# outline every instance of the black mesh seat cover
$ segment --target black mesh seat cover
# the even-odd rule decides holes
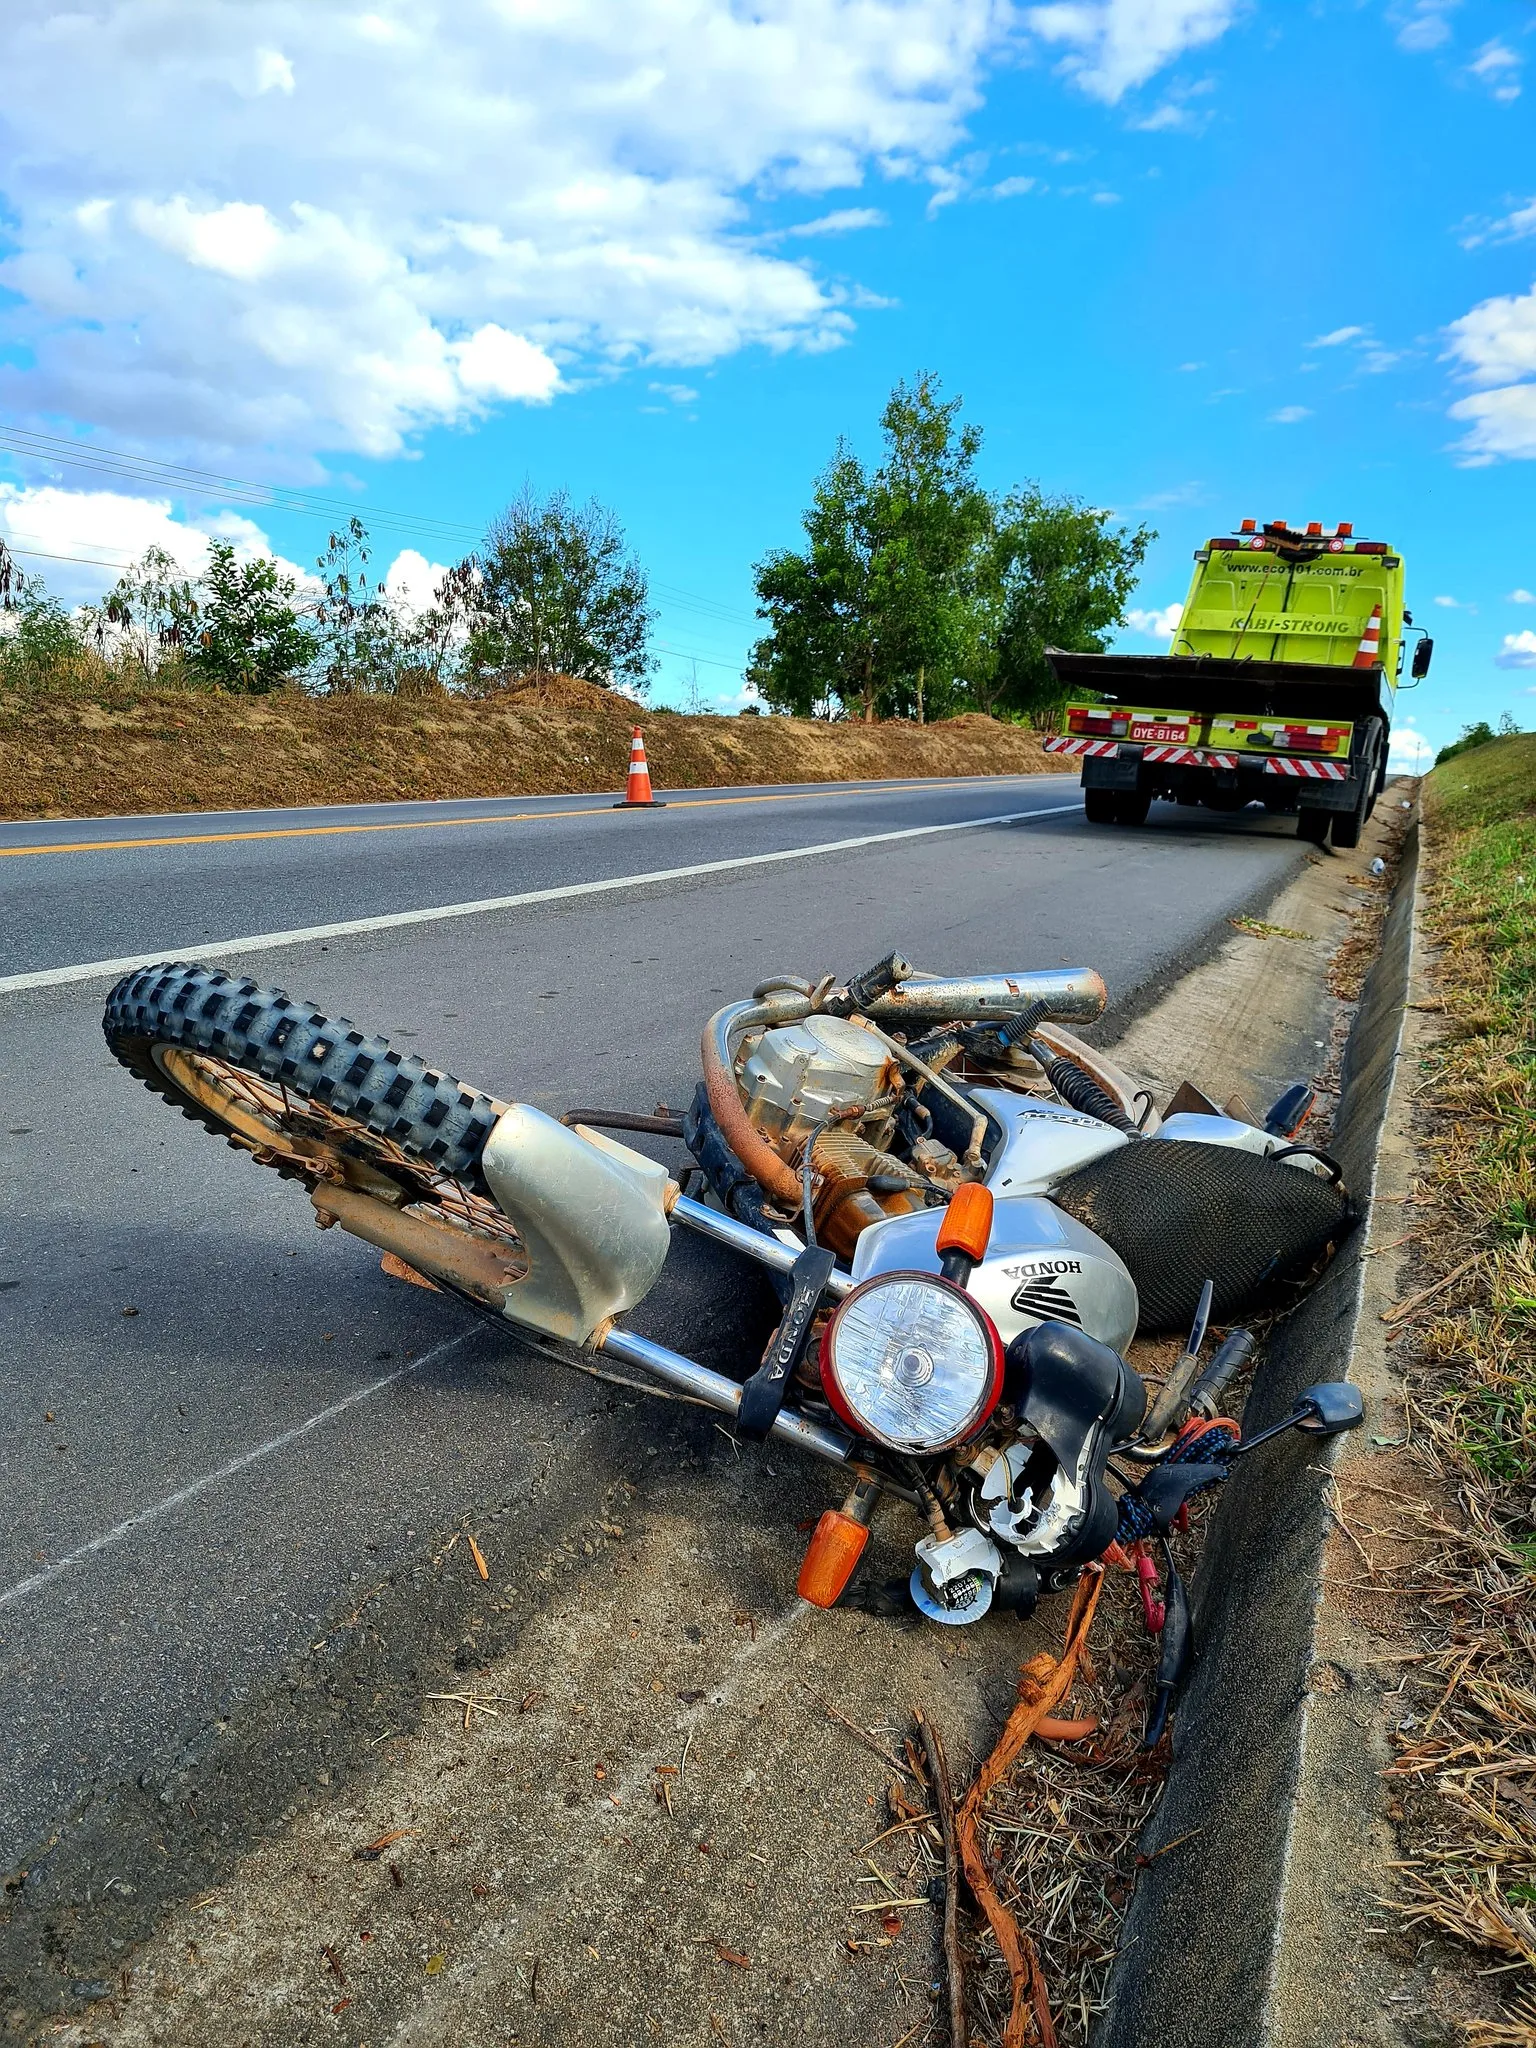
[[[1050,1199],[1102,1237],[1122,1258],[1138,1287],[1141,1331],[1186,1328],[1192,1319],[1204,1280],[1214,1282],[1213,1318],[1220,1322],[1245,1311],[1265,1284],[1301,1275],[1329,1247],[1345,1238],[1358,1217],[1345,1191],[1317,1173],[1229,1147],[1192,1142],[1152,1140],[1115,1149],[1056,1185]]]

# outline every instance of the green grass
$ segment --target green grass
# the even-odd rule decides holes
[[[1424,794],[1432,844],[1428,892],[1432,935],[1442,947],[1439,976],[1450,1033],[1433,1058],[1428,1099],[1442,1114],[1430,1159],[1456,1224],[1485,1253],[1473,1302],[1436,1322],[1431,1348],[1459,1385],[1450,1432],[1463,1460],[1498,1496],[1499,1518],[1513,1534],[1533,1527],[1529,1493],[1536,1474],[1536,799],[1536,734],[1500,739],[1448,761],[1427,777]]]

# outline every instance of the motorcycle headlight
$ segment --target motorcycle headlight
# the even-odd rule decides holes
[[[846,1295],[823,1333],[820,1362],[823,1387],[834,1412],[857,1433],[901,1452],[926,1453],[944,1450],[975,1435],[995,1407],[1002,1383],[1003,1355],[999,1335],[984,1310],[961,1288],[927,1274],[893,1273],[872,1278]]]

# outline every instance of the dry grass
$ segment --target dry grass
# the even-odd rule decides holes
[[[372,696],[307,697],[292,691],[253,698],[99,681],[77,692],[0,689],[0,816],[21,818],[618,790],[626,779],[631,725],[642,723],[654,782],[662,788],[1045,772],[1057,767],[1035,733],[973,714],[923,728],[897,721],[868,726],[776,717],[691,717],[640,708],[628,699],[574,679],[556,678],[479,698]]]
[[[1096,1619],[1090,1668],[1057,1712],[1063,1720],[1097,1715],[1100,1731],[1087,1742],[1066,1746],[1033,1742],[985,1806],[978,1830],[981,1848],[1003,1902],[1036,1947],[1060,2048],[1086,2048],[1095,2019],[1103,2010],[1119,1932],[1138,1875],[1137,1839],[1161,1792],[1169,1761],[1166,1744],[1150,1757],[1139,1750],[1146,1709],[1146,1679],[1156,1660],[1157,1644],[1145,1634],[1134,1579],[1122,1572],[1110,1573]],[[968,1987],[974,2039],[1000,2041],[1012,1998],[1010,1974],[989,1932],[977,1939]]]
[[[1396,1319],[1406,1336],[1405,1405],[1422,1473],[1439,1504],[1399,1504],[1399,1518],[1417,1534],[1415,1552],[1380,1577],[1414,1588],[1419,1659],[1410,1664],[1390,1778],[1402,1850],[1389,1903],[1408,1930],[1445,1938],[1470,1957],[1461,2032],[1480,2048],[1532,2048],[1536,2041],[1536,1528],[1531,1491],[1536,1473],[1536,854],[1536,737],[1502,742],[1451,762],[1427,783],[1429,930],[1439,949],[1434,975],[1446,1030],[1427,1057],[1418,1094],[1424,1171],[1416,1196],[1416,1231],[1426,1247],[1419,1292],[1439,1274],[1450,1283]]]

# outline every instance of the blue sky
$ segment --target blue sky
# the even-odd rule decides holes
[[[376,529],[381,566],[410,549],[397,581],[458,553],[525,478],[613,504],[650,571],[661,608],[659,698],[736,705],[753,622],[751,562],[794,536],[811,481],[842,432],[866,450],[893,381],[932,368],[986,432],[983,473],[998,488],[1030,477],[1159,528],[1124,646],[1157,647],[1157,616],[1185,594],[1191,550],[1242,517],[1343,520],[1405,552],[1412,608],[1438,641],[1432,678],[1399,709],[1436,746],[1475,716],[1536,722],[1536,13],[1530,0],[1340,0],[1279,10],[1228,0],[1108,0],[1011,8],[992,0],[763,0],[750,12],[711,0],[467,0],[453,11],[239,0],[98,0],[72,11],[18,0],[0,87],[0,532],[69,597],[90,595],[111,565],[158,538],[193,562],[212,530],[308,564],[324,529],[249,492],[61,463],[18,429],[398,514]]]

